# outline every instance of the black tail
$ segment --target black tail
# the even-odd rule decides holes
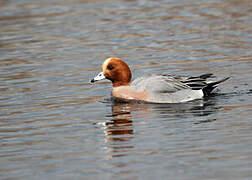
[[[226,77],[228,78],[221,79],[221,80],[209,83],[207,83],[207,86],[206,86],[202,89],[205,96],[209,96],[213,89],[215,89],[218,85],[219,84],[229,79],[231,77]]]

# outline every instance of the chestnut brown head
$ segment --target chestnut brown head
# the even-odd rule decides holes
[[[105,60],[102,66],[102,72],[97,75],[91,82],[94,82],[105,78],[111,80],[113,84],[113,87],[124,86],[126,86],[130,84],[131,78],[131,73],[130,69],[126,63],[122,60],[118,58],[109,58]]]

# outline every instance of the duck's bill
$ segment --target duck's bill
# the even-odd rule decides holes
[[[104,72],[101,72],[91,80],[91,83],[95,83],[94,82],[102,80],[106,78],[103,73]]]

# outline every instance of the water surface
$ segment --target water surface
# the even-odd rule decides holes
[[[83,1],[73,0],[65,1],[1,0],[0,5],[0,179],[151,179],[252,179],[252,84],[252,39],[251,35],[252,29],[251,0],[176,1],[172,0],[121,0]],[[145,74],[156,73],[187,75],[199,75],[203,73],[213,73],[220,78],[229,76],[232,78],[221,85],[215,95],[205,99],[183,104],[149,104],[117,103],[110,100],[110,83],[106,81],[93,85],[88,82],[100,71],[101,63],[108,57],[121,57],[131,66],[134,78]]]

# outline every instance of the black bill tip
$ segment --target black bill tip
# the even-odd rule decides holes
[[[89,82],[94,83],[96,81],[93,79]]]

